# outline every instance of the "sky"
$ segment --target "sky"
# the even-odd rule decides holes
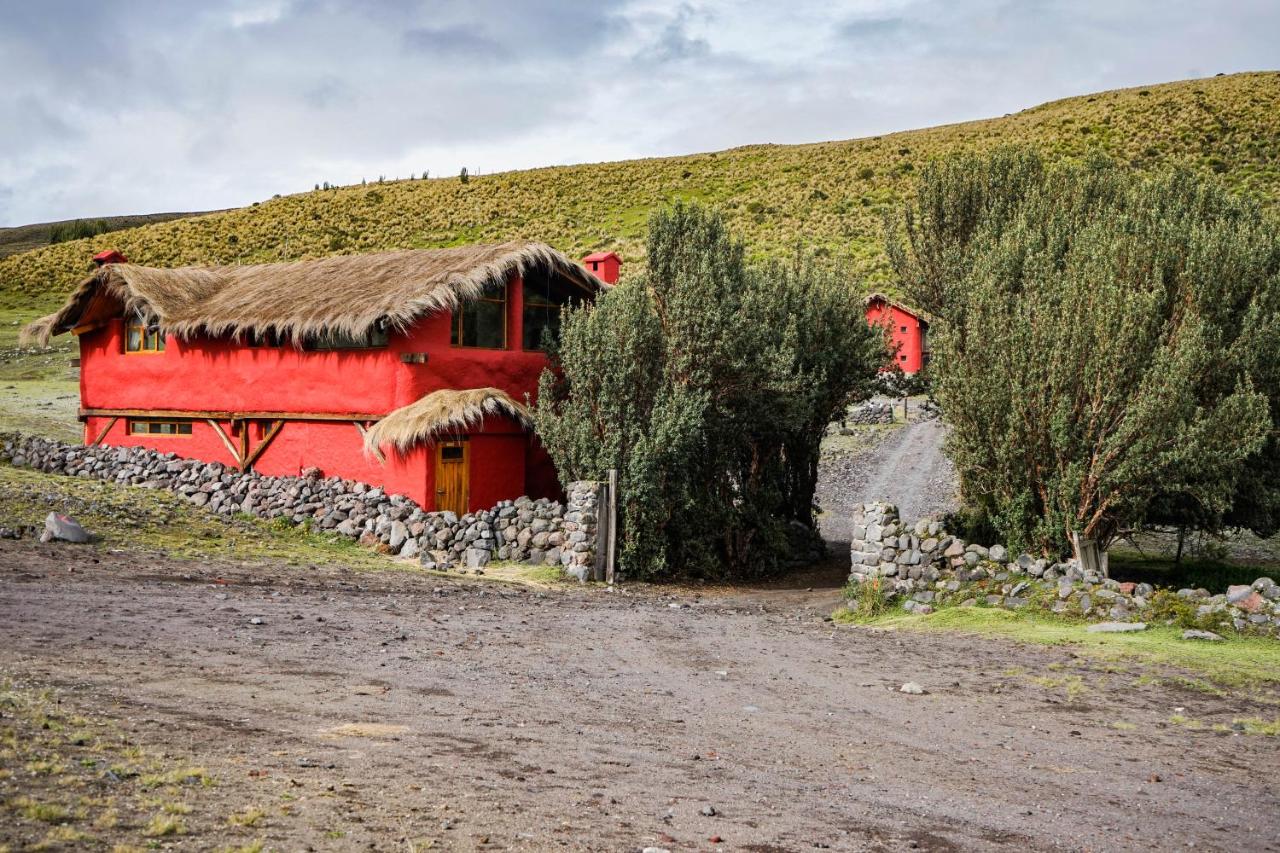
[[[758,143],[793,143],[850,138],[1004,114],[1069,95],[1215,74],[1280,68],[1280,3],[1275,0],[1053,2],[1049,0],[856,0],[845,2],[722,0],[173,0],[0,0],[0,226],[80,217],[224,208],[309,189],[316,183],[459,173],[680,154]]]

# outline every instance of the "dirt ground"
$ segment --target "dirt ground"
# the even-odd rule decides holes
[[[1275,716],[1275,707],[1241,694],[1214,695],[1144,678],[1143,673],[1078,657],[1070,650],[951,635],[910,634],[837,626],[820,618],[835,604],[835,589],[747,592],[728,595],[530,588],[417,574],[194,563],[23,541],[0,543],[0,670],[12,683],[50,686],[68,711],[112,719],[130,743],[203,768],[216,783],[190,794],[203,805],[187,817],[183,834],[155,839],[151,845],[202,850],[252,840],[273,849],[754,850],[1026,850],[1280,850],[1280,739],[1189,729],[1170,717]],[[22,850],[37,838],[27,823],[0,824],[0,842]],[[0,800],[31,783],[14,774],[0,788]],[[898,692],[907,680],[924,686],[924,696]],[[252,808],[250,827],[225,817]],[[125,837],[121,824],[96,838]]]

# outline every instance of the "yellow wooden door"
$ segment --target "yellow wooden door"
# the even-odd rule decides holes
[[[468,443],[464,441],[442,441],[437,444],[435,476],[436,480],[436,511],[451,511],[460,516],[467,514],[469,501],[469,450]]]

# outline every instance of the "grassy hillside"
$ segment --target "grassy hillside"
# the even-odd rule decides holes
[[[74,225],[79,220],[66,220],[56,222],[38,223],[13,227],[0,227],[0,258],[6,257],[50,245],[53,241],[53,236],[58,229]],[[182,212],[184,213],[165,213],[108,217],[94,217],[82,221],[95,224],[101,223],[108,232],[135,228],[148,224],[190,217],[199,214]]]
[[[522,237],[542,240],[575,255],[602,248],[618,250],[633,270],[641,259],[645,222],[651,210],[678,197],[720,204],[757,255],[785,254],[797,244],[849,263],[852,278],[870,281],[885,277],[880,218],[909,187],[911,175],[931,159],[959,149],[982,149],[1005,143],[1030,143],[1059,156],[1080,156],[1096,149],[1138,167],[1178,163],[1221,174],[1233,187],[1274,203],[1280,198],[1280,73],[1266,71],[1073,97],[999,118],[855,140],[793,146],[752,146],[715,153],[483,175],[464,184],[457,178],[409,181],[301,193],[226,212],[140,227],[84,241],[68,242],[0,260],[0,308],[31,315],[58,303],[66,289],[84,273],[90,254],[104,247],[120,248],[135,262],[157,266],[268,261],[399,248],[430,247]]]

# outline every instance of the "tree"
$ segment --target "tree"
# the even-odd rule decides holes
[[[1231,196],[1219,182],[1179,170],[1145,177],[1103,161],[1048,167],[1033,153],[1004,150],[989,157],[965,156],[929,167],[906,214],[891,230],[891,254],[905,292],[935,314],[933,375],[936,394],[953,427],[950,443],[966,504],[1014,544],[1062,554],[1070,543],[1083,561],[1105,568],[1105,549],[1123,530],[1163,516],[1206,528],[1250,515],[1260,529],[1274,523],[1280,485],[1260,478],[1276,469],[1274,425],[1280,352],[1280,249],[1276,228],[1253,203]]]
[[[731,237],[720,214],[679,204],[650,219],[646,273],[619,286],[596,303],[565,313],[554,369],[543,373],[535,419],[538,433],[565,480],[601,479],[610,467],[619,470],[621,563],[631,576],[650,577],[674,573],[716,577],[758,575],[780,568],[798,530],[812,537],[819,442],[828,423],[856,396],[866,393],[885,355],[879,338],[863,320],[861,303],[842,276],[798,260],[793,265],[748,266],[742,243]]]

